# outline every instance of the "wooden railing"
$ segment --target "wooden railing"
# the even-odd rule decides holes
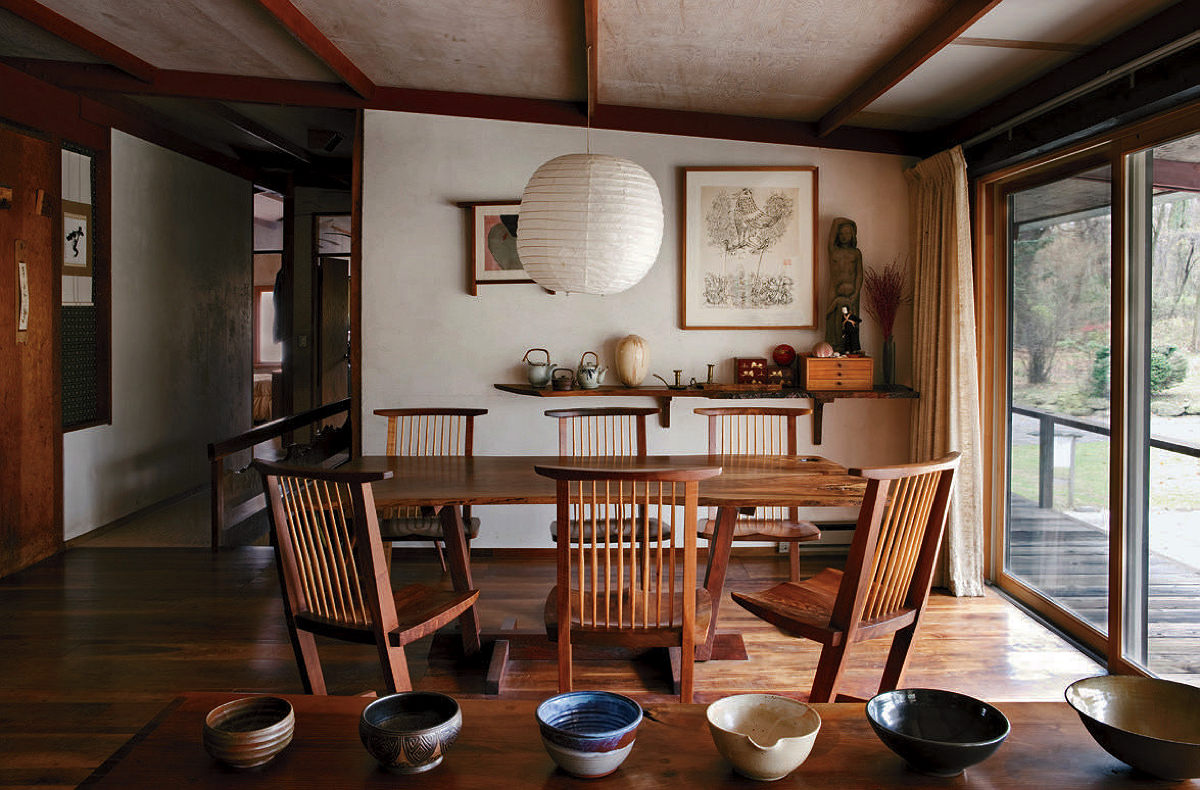
[[[213,552],[218,550],[226,527],[224,482],[225,458],[249,449],[252,453],[255,446],[343,413],[347,414],[347,420],[342,429],[327,429],[323,434],[319,431],[311,444],[289,446],[287,457],[303,462],[305,452],[314,454],[311,460],[322,460],[350,447],[349,426],[350,399],[346,398],[303,412],[267,422],[239,435],[208,445],[211,483],[211,545]],[[261,493],[238,505],[229,522],[237,524],[266,507],[265,497]]]

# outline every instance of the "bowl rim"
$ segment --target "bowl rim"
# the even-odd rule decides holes
[[[1011,733],[1011,723],[1007,716],[995,706],[988,702],[960,692],[943,689],[919,687],[921,688],[902,688],[881,692],[872,697],[865,705],[865,713],[871,724],[889,733],[906,739],[935,744],[941,746],[966,748],[991,746],[1004,741]],[[929,693],[953,697],[980,705],[984,710],[998,717],[1004,724],[1003,732],[991,738],[972,741],[949,741],[911,735],[895,729],[877,719],[873,712],[879,701],[886,697],[900,694],[905,692]]]
[[[266,694],[267,695],[250,695],[230,700],[211,709],[205,716],[204,728],[214,733],[233,734],[243,737],[249,737],[255,734],[263,734],[287,722],[290,718],[294,718],[294,709],[289,700],[279,696]],[[228,730],[213,720],[234,710],[252,710],[256,708],[276,705],[278,703],[283,703],[278,718],[263,726],[252,730]]]
[[[1195,748],[1200,747],[1200,741],[1185,741],[1155,736],[1117,726],[1094,716],[1076,705],[1071,693],[1076,686],[1092,681],[1121,678],[1115,682],[1144,685],[1161,685],[1169,687],[1176,687],[1184,693],[1200,695],[1200,689],[1191,685],[1169,680],[1138,675],[1119,675],[1105,674],[1081,678],[1068,685],[1064,691],[1064,697],[1069,706],[1079,715],[1104,727],[1115,731],[1158,743],[1175,745]]]
[[[406,736],[431,733],[444,727],[457,717],[461,716],[461,707],[454,697],[440,692],[412,690],[390,694],[377,698],[365,706],[360,716],[360,724],[367,726],[379,732],[396,736]],[[367,719],[368,711],[377,706],[384,707],[380,704],[398,697],[413,697],[422,696],[446,699],[453,705],[453,712],[447,717],[435,724],[425,728],[397,730],[385,728]]]
[[[599,740],[609,738],[638,727],[644,718],[644,712],[642,706],[630,697],[614,692],[598,690],[576,690],[558,694],[544,700],[536,707],[535,716],[539,726],[555,732],[564,734],[582,740]],[[631,706],[636,712],[636,716],[628,723],[609,730],[593,733],[581,734],[555,726],[544,719],[543,712],[545,706],[558,700],[583,695],[606,697],[617,701],[627,706]]]
[[[818,711],[809,703],[779,694],[756,692],[747,692],[736,694],[728,695],[714,701],[706,706],[705,713],[706,719],[709,725],[724,732],[736,735],[745,735],[745,733],[729,729],[715,722],[712,717],[714,709],[719,710],[720,706],[730,700],[745,698],[761,698],[780,699],[804,709],[800,716],[811,714],[817,720],[813,730],[799,735],[789,736],[779,739],[784,740],[799,739],[817,735],[821,728],[823,722]]]

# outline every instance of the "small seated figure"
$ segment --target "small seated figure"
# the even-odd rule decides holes
[[[861,348],[859,338],[859,326],[862,320],[858,315],[851,312],[848,306],[842,306],[841,353],[848,355],[861,354]]]

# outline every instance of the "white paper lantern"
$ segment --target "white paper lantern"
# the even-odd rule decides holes
[[[655,262],[661,244],[663,229],[662,201],[656,182],[644,168],[628,160],[601,154],[570,154],[547,161],[534,172],[521,197],[516,248],[523,267],[530,277],[548,290],[606,295],[624,291],[641,280]]]

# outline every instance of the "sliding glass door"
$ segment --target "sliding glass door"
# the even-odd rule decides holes
[[[990,474],[992,498],[1004,518],[993,522],[994,576],[1000,586],[1107,659],[1111,670],[1142,671],[1200,685],[1200,133],[1200,111],[1184,123],[1137,131],[981,188],[994,224],[983,232],[995,241],[990,261],[995,298],[990,300],[996,342],[988,389],[997,394],[992,446],[1002,460]]]

